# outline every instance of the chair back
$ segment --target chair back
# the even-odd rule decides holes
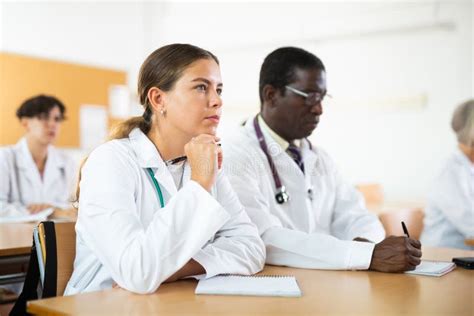
[[[45,280],[51,279],[51,274],[56,275],[56,296],[62,296],[66,286],[72,274],[76,248],[76,243],[75,222],[66,222],[52,223],[52,226],[47,227],[44,222],[39,224],[38,229],[40,233],[40,241],[42,246],[52,244],[52,249],[48,249],[48,247],[41,247],[44,253],[42,258],[38,258],[38,260],[44,260]],[[50,242],[55,240],[55,244]]]
[[[75,247],[76,241],[75,226],[75,222],[66,222],[56,223],[49,221],[45,221],[40,223],[33,233],[33,244],[31,249],[29,262],[25,280],[22,291],[9,315],[27,315],[26,309],[27,301],[43,298],[58,296],[62,296],[72,273],[75,256]],[[38,295],[38,286],[40,284],[41,295]]]
[[[421,208],[407,208],[405,209],[395,210],[382,213],[378,216],[383,225],[385,229],[387,237],[391,235],[397,236],[401,236],[405,234],[404,233],[401,225],[401,221],[403,221],[407,227],[410,237],[415,239],[419,239],[423,228],[423,223],[424,213]]]
[[[364,197],[367,206],[379,206],[383,204],[384,197],[383,194],[382,186],[380,184],[376,183],[373,183],[369,184],[362,184],[356,185],[356,189],[361,192]]]

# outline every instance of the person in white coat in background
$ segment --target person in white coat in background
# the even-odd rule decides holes
[[[326,94],[326,73],[324,65],[318,57],[302,49],[291,47],[285,47],[276,50],[266,57],[260,70],[260,89],[261,111],[255,118],[249,119],[236,135],[223,141],[226,157],[226,168],[229,179],[250,217],[257,226],[267,249],[267,264],[316,269],[368,269],[387,272],[398,272],[414,269],[420,262],[421,253],[419,241],[404,237],[390,237],[386,239],[383,227],[375,215],[368,213],[361,195],[350,185],[344,181],[327,153],[307,140],[317,125],[322,114],[322,102]]]
[[[76,213],[72,206],[71,201],[73,197],[77,169],[73,161],[64,153],[52,146],[59,134],[61,124],[65,117],[66,108],[61,101],[52,96],[38,95],[23,102],[17,110],[16,115],[25,131],[24,137],[14,146],[8,146],[0,149],[0,217],[5,219],[32,214],[44,211],[48,213],[55,211],[51,216],[68,217],[75,217]]]
[[[108,142],[100,146],[91,153],[81,171],[78,220],[76,226],[77,239],[74,269],[64,295],[110,288],[115,285],[136,293],[150,293],[156,291],[160,284],[203,273],[207,277],[228,273],[250,275],[262,270],[265,259],[265,248],[256,228],[250,220],[220,167],[222,163],[222,153],[216,133],[222,110],[222,83],[218,59],[210,52],[188,44],[172,44],[157,49],[143,63],[139,76],[138,91],[141,103],[145,109],[143,116],[131,119],[121,124]]]
[[[425,245],[441,247],[450,247],[474,250],[474,247],[465,244],[464,239],[474,237],[474,100],[468,100],[457,107],[453,114],[451,125],[457,137],[458,147],[447,161],[435,181],[429,193],[424,222],[424,230],[421,236],[421,240]]]

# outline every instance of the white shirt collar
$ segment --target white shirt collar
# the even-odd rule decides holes
[[[281,146],[281,148],[285,151],[289,148],[289,143],[274,131],[268,126],[260,114],[258,116],[258,121],[262,129],[262,130],[266,131],[268,135],[270,135],[277,144]],[[297,147],[300,147],[301,141],[302,140],[295,140],[294,143]]]
[[[137,127],[130,132],[129,137],[130,143],[135,153],[138,162],[141,167],[146,168],[153,168],[166,167],[164,162],[159,152],[156,147],[150,139]]]
[[[21,154],[17,159],[17,163],[19,167],[34,166],[36,165],[33,158],[27,143],[26,137],[22,137],[15,146]],[[61,168],[65,168],[65,163],[63,159],[59,155],[56,149],[53,145],[48,145],[47,156],[47,164]]]

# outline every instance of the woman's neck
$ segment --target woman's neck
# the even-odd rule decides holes
[[[149,139],[153,142],[160,154],[163,160],[166,161],[180,157],[185,155],[184,152],[184,146],[188,143],[192,136],[184,135],[183,133],[167,131],[163,131],[165,129],[151,128],[147,135]]]
[[[29,150],[32,156],[33,160],[39,171],[41,175],[43,174],[46,162],[48,150],[48,145],[46,145],[42,144],[27,136],[26,139]]]
[[[474,163],[474,147],[469,147],[463,144],[459,143],[458,146],[459,148],[466,156],[471,162],[472,163]]]

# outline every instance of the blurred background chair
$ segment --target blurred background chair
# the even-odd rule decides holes
[[[377,183],[369,183],[367,184],[360,184],[356,185],[356,189],[361,192],[364,197],[366,204],[368,208],[381,207],[384,201],[383,190],[381,185]]]
[[[377,214],[385,229],[387,236],[393,235],[398,236],[404,235],[400,221],[404,221],[411,237],[417,239],[420,237],[423,227],[423,221],[424,215],[423,208],[419,206],[419,203],[411,203],[407,202],[403,203],[385,203],[384,198],[383,190],[381,185],[377,183],[369,183],[365,184],[360,184],[356,185],[356,189],[360,191],[364,197],[366,205],[370,212]]]
[[[400,236],[404,235],[403,230],[401,225],[401,221],[404,221],[406,225],[411,238],[419,239],[423,228],[423,223],[424,213],[421,208],[408,208],[402,209],[389,211],[379,214],[379,218],[382,223],[384,227],[386,232],[386,236],[394,235],[395,236]]]

